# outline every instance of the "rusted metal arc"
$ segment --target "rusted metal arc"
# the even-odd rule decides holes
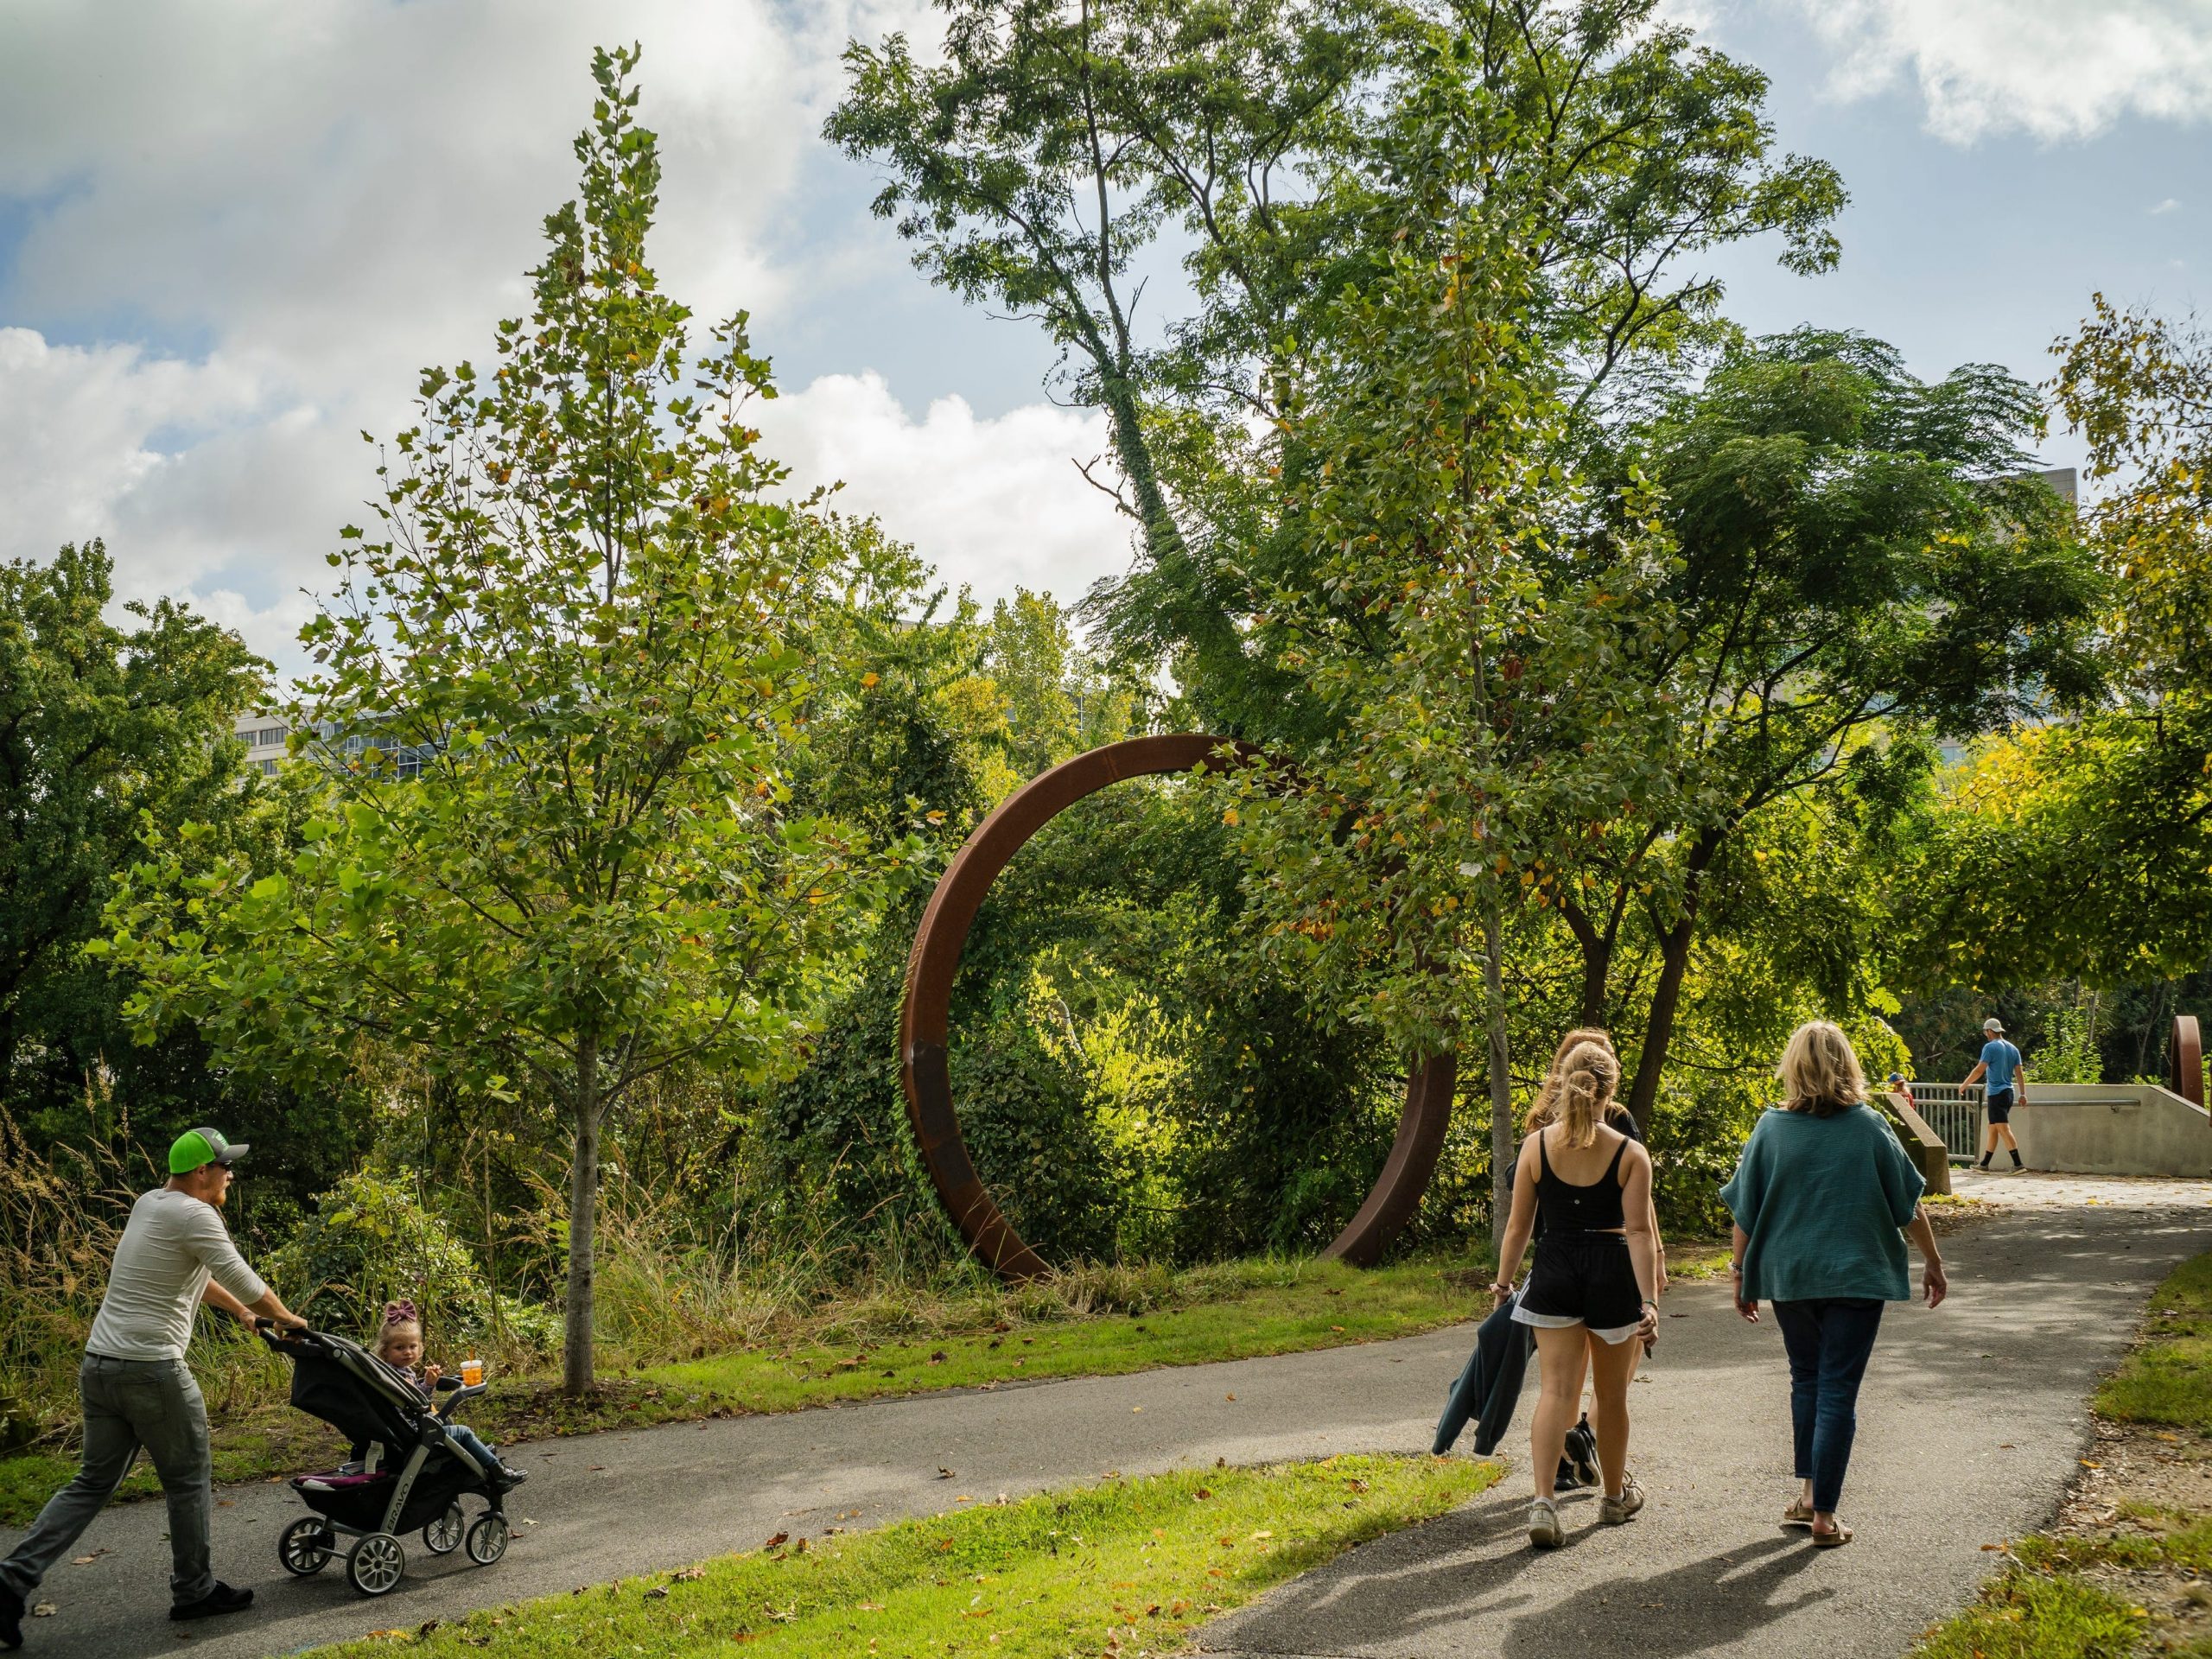
[[[2169,1085],[2172,1091],[2198,1107],[2205,1106],[2203,1055],[2199,1023],[2195,1015],[2176,1014],[2174,1020],[2169,1054]]]
[[[918,929],[907,964],[900,1037],[901,1076],[918,1150],[948,1214],[976,1255],[1002,1277],[1020,1281],[1047,1274],[1049,1265],[1025,1242],[984,1188],[964,1145],[952,1100],[948,1059],[950,996],[966,937],[995,880],[1019,849],[1045,824],[1071,804],[1118,780],[1224,766],[1227,756],[1257,758],[1258,752],[1230,740],[1203,734],[1141,737],[1104,746],[1050,769],[1007,798],[976,827],[940,879]],[[1457,1064],[1449,1054],[1433,1057],[1414,1068],[1398,1131],[1383,1170],[1359,1211],[1323,1254],[1357,1265],[1371,1265],[1412,1217],[1433,1173],[1448,1125]]]

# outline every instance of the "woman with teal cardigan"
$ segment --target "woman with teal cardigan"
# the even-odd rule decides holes
[[[1783,1526],[1808,1529],[1815,1547],[1845,1545],[1853,1535],[1835,1516],[1855,1431],[1855,1402],[1886,1302],[1913,1300],[1904,1239],[1909,1236],[1924,1262],[1923,1292],[1930,1309],[1942,1301],[1948,1286],[1932,1230],[1919,1205],[1923,1183],[1885,1118],[1872,1107],[1860,1063],[1844,1033],[1833,1023],[1815,1020],[1793,1033],[1777,1070],[1786,1098],[1762,1115],[1721,1197],[1733,1216],[1734,1298],[1740,1316],[1757,1324],[1760,1301],[1771,1301],[1789,1363],[1797,1495],[1783,1513]]]

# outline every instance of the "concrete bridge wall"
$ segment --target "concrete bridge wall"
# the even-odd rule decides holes
[[[2164,1088],[2154,1085],[2080,1085],[2037,1083],[2031,1071],[2028,1080],[2029,1103],[2014,1109],[2010,1121],[2028,1168],[2058,1173],[2199,1178],[2212,1177],[2212,1115]]]

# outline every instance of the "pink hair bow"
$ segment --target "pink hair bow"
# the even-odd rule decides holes
[[[383,1325],[388,1329],[400,1325],[419,1323],[419,1318],[416,1306],[410,1300],[401,1299],[385,1303],[383,1313]]]

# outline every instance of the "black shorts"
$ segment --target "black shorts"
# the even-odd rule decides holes
[[[1537,1242],[1533,1267],[1515,1303],[1514,1320],[1542,1328],[1581,1325],[1608,1342],[1617,1344],[1632,1336],[1642,1322],[1643,1303],[1625,1236],[1598,1232],[1548,1232]]]
[[[1985,1103],[1988,1122],[1993,1125],[2008,1124],[2010,1113],[2014,1104],[2014,1093],[2011,1089],[1990,1092],[1986,1095]]]

